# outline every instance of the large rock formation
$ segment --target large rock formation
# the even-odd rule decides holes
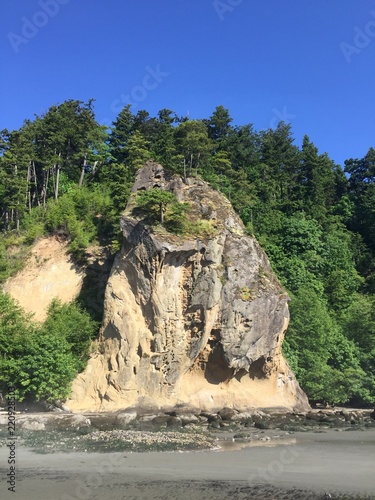
[[[133,406],[171,407],[178,404],[186,404],[206,410],[229,406],[242,410],[258,407],[306,407],[308,402],[281,353],[281,344],[289,321],[288,296],[274,274],[266,255],[254,238],[246,234],[242,223],[227,199],[203,181],[191,179],[184,183],[180,177],[168,173],[158,164],[150,162],[138,173],[130,200],[121,220],[124,243],[115,260],[106,290],[104,319],[97,353],[93,354],[85,371],[75,380],[68,406],[74,410],[110,410]],[[160,226],[151,227],[135,209],[135,192],[158,187],[173,192],[179,201],[191,204],[189,216],[192,221],[202,221],[200,235],[182,237],[171,234]]]

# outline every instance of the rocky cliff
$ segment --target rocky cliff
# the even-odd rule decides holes
[[[53,299],[57,299],[63,303],[69,303],[78,298],[93,315],[97,319],[101,318],[101,310],[103,306],[104,291],[111,268],[112,260],[109,252],[105,247],[93,246],[86,250],[86,262],[82,264],[77,264],[69,253],[67,241],[61,241],[56,237],[49,236],[38,240],[33,246],[22,270],[5,282],[1,289],[11,295],[27,313],[32,313],[34,321],[42,322],[46,319],[48,307]]]
[[[267,257],[255,239],[245,233],[243,225],[227,199],[204,182],[197,179],[184,180],[167,172],[158,164],[150,162],[138,173],[131,198],[121,220],[124,242],[115,260],[105,293],[104,318],[97,352],[93,354],[86,369],[74,382],[69,407],[73,410],[111,410],[133,406],[168,408],[181,404],[208,410],[229,406],[242,410],[258,407],[307,407],[308,403],[295,378],[282,356],[281,347],[289,319],[287,295],[272,271]],[[179,201],[190,205],[189,217],[206,229],[197,235],[179,236],[168,233],[162,226],[149,226],[145,218],[134,209],[137,190],[148,190],[155,187],[173,192]]]

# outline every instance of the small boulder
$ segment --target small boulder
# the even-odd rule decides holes
[[[137,412],[135,410],[133,411],[127,411],[118,413],[116,417],[115,426],[121,427],[125,427],[132,423],[136,420],[137,416]]]
[[[145,414],[147,415],[144,415],[140,416],[139,421],[139,422],[144,423],[152,423],[156,417],[158,416],[153,414],[149,415]]]
[[[7,426],[8,422],[8,415],[2,414],[0,416],[0,426]]]
[[[159,416],[155,416],[152,420],[152,422],[155,426],[166,427],[168,423],[168,421],[173,417],[171,417],[167,415],[157,415]]]
[[[236,415],[235,420],[242,423],[249,422],[253,421],[252,420],[252,413],[248,412],[241,412]]]
[[[267,429],[271,428],[269,422],[265,421],[255,421],[254,423],[254,427],[258,429]]]
[[[42,431],[45,430],[45,424],[42,422],[40,422],[35,420],[33,421],[26,421],[21,425],[22,430],[38,431]]]
[[[209,428],[219,429],[220,427],[220,421],[211,421],[209,425],[211,427]]]
[[[222,420],[226,421],[230,421],[235,420],[236,416],[238,415],[238,411],[233,409],[234,408],[222,408],[218,413]]]
[[[206,418],[208,422],[215,422],[220,421],[222,420],[221,416],[216,413],[204,412],[202,412],[200,416]]]
[[[91,425],[91,420],[83,415],[79,414],[75,415],[73,415],[70,421],[70,427],[73,428],[81,428],[90,427]]]
[[[167,422],[167,427],[181,427],[181,425],[183,425],[181,418],[176,416],[170,416]]]
[[[184,426],[191,423],[194,424],[196,424],[200,422],[200,420],[196,415],[192,414],[180,414],[179,417],[181,420],[182,425]]]

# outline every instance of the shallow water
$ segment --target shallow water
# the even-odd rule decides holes
[[[229,438],[214,441],[228,447],[220,452],[205,451],[180,453],[176,452],[158,452],[140,453],[131,451],[112,453],[73,452],[38,455],[20,446],[17,451],[19,472],[17,498],[32,500],[43,498],[50,500],[89,498],[93,500],[108,498],[115,500],[175,499],[203,500],[246,499],[304,500],[328,498],[327,493],[334,499],[375,499],[375,431],[338,432],[330,431],[324,433],[297,433],[284,439],[272,438],[275,433],[270,433],[270,441],[233,442]],[[5,488],[6,461],[7,449],[0,448],[0,497],[8,498]]]
[[[227,439],[223,440],[217,440],[215,444],[217,444],[218,448],[212,451],[237,451],[242,450],[247,448],[270,447],[285,446],[290,445],[294,445],[298,442],[296,438],[289,438],[282,437],[278,438],[266,440],[260,440],[263,438],[255,438],[249,441],[232,439],[232,440]]]

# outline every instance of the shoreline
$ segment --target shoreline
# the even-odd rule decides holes
[[[240,500],[249,498],[276,499],[307,499],[330,498],[375,499],[375,429],[369,429],[365,431],[339,432],[330,429],[323,433],[297,432],[291,436],[295,442],[264,443],[257,446],[247,446],[240,450],[210,451],[123,452],[91,453],[78,452],[56,453],[44,455],[35,453],[20,446],[17,450],[17,486],[15,498],[60,500],[94,499],[129,499],[168,498],[220,500],[229,497]],[[1,498],[7,493],[4,489],[6,450],[0,447]]]

